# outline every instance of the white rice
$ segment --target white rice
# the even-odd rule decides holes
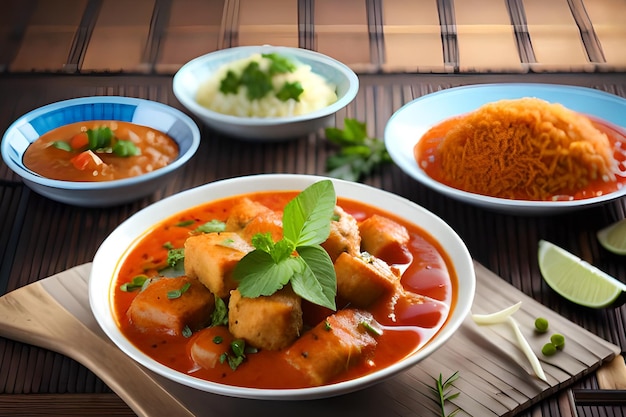
[[[275,94],[269,93],[260,99],[252,100],[247,98],[247,87],[241,86],[236,94],[225,94],[220,91],[220,83],[230,69],[239,76],[250,62],[258,61],[262,71],[268,68],[270,61],[259,54],[255,54],[248,58],[232,62],[219,68],[213,76],[200,85],[196,97],[197,103],[209,109],[224,114],[243,117],[256,117],[260,118],[294,116],[309,113],[327,106],[337,101],[336,87],[328,82],[321,76],[312,72],[310,66],[298,63],[295,72],[274,75],[272,79],[274,90],[278,91],[286,81],[293,83],[299,81],[303,89],[298,101],[291,99],[284,101],[277,98]]]

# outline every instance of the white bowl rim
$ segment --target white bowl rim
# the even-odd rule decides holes
[[[73,190],[102,190],[135,185],[174,171],[186,163],[196,152],[200,144],[200,131],[197,125],[188,115],[177,109],[163,103],[146,99],[120,96],[88,96],[63,100],[47,104],[27,112],[11,123],[3,135],[1,147],[3,160],[14,172],[27,181],[54,189]],[[176,160],[164,167],[138,176],[107,181],[90,182],[66,181],[62,180],[50,179],[34,173],[22,164],[18,164],[4,152],[9,145],[6,140],[8,132],[25,121],[47,113],[52,110],[70,105],[88,104],[89,103],[110,103],[133,104],[144,104],[156,107],[177,117],[189,127],[192,133],[192,144],[186,153],[180,155]]]
[[[475,272],[472,258],[464,243],[455,231],[439,217],[416,203],[390,192],[360,183],[345,181],[321,176],[300,174],[258,174],[248,176],[231,178],[218,181],[184,191],[152,204],[131,216],[115,229],[102,244],[94,257],[89,284],[89,301],[96,320],[107,335],[123,351],[137,362],[161,375],[178,383],[211,393],[240,398],[275,400],[319,399],[343,394],[359,390],[378,383],[414,365],[427,357],[443,345],[461,325],[470,311],[473,302],[476,286]],[[389,366],[376,372],[353,380],[317,387],[293,389],[262,389],[238,387],[204,380],[174,370],[153,360],[139,350],[122,335],[110,311],[113,281],[119,267],[103,259],[108,247],[119,248],[121,239],[134,242],[146,233],[155,222],[150,223],[141,233],[131,235],[124,229],[141,216],[150,215],[157,216],[160,221],[182,210],[195,206],[195,204],[178,204],[190,196],[195,201],[200,193],[205,196],[204,202],[212,201],[209,195],[211,189],[220,187],[227,188],[239,182],[255,185],[259,182],[272,185],[262,190],[293,190],[295,182],[302,187],[323,179],[331,179],[336,187],[350,189],[360,188],[362,192],[374,192],[419,213],[419,215],[428,217],[429,226],[421,225],[429,233],[428,227],[435,225],[449,238],[461,253],[448,251],[451,257],[460,257],[459,266],[464,269],[456,272],[458,280],[462,281],[462,276],[468,276],[464,294],[457,296],[455,307],[447,319],[446,323],[426,345],[412,355],[418,355],[413,360],[409,358]],[[101,280],[108,280],[98,284],[96,274],[102,274],[102,270],[109,270]],[[128,254],[125,247],[122,257],[116,261],[117,265]],[[98,311],[107,311],[107,316],[97,315]],[[108,295],[102,298],[103,291]],[[102,288],[106,283],[107,291]],[[339,198],[342,192],[337,192]],[[230,195],[237,195],[236,191]]]
[[[173,90],[175,95],[183,105],[196,114],[226,123],[247,126],[287,124],[321,118],[335,113],[351,102],[357,95],[359,88],[359,79],[355,72],[345,64],[331,57],[315,51],[303,48],[267,45],[260,45],[256,46],[241,46],[217,50],[197,57],[184,64],[176,73],[173,78]],[[278,117],[241,117],[220,113],[209,109],[199,104],[194,98],[180,93],[180,81],[186,72],[193,68],[202,66],[207,59],[247,52],[251,54],[257,52],[264,52],[263,47],[270,51],[284,52],[288,55],[296,57],[303,57],[315,60],[338,70],[348,78],[349,87],[343,96],[333,103],[321,109],[301,115]]]

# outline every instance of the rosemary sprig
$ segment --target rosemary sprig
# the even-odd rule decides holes
[[[461,392],[449,392],[452,385],[459,377],[459,372],[455,371],[449,378],[444,381],[442,374],[439,374],[439,378],[434,378],[436,383],[436,387],[430,387],[435,394],[438,398],[440,404],[441,414],[442,417],[452,417],[456,415],[460,410],[458,408],[451,413],[446,416],[445,409],[445,402],[453,399],[459,396]]]

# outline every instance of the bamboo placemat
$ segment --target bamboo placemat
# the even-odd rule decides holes
[[[360,72],[456,73],[626,71],[626,56],[622,46],[626,36],[626,3],[619,0],[480,0],[473,1],[427,0],[259,0],[136,0],[131,2],[120,0],[23,0],[0,2],[0,71],[19,72],[110,72],[171,74],[190,59],[216,50],[235,46],[268,44],[308,48],[332,56]]]

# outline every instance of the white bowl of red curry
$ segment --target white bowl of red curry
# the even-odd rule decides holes
[[[114,96],[100,96],[78,98],[52,103],[26,113],[11,124],[4,134],[1,147],[3,159],[9,168],[19,175],[27,186],[37,193],[53,200],[77,206],[100,207],[124,204],[148,196],[164,186],[187,161],[195,154],[200,142],[199,128],[191,118],[179,110],[161,103],[143,99]]]
[[[307,175],[267,174],[223,180],[188,190],[155,203],[132,216],[118,227],[103,243],[95,255],[89,286],[89,297],[92,310],[100,326],[116,345],[129,356],[149,369],[175,382],[204,391],[232,397],[275,400],[316,399],[352,392],[381,382],[413,366],[441,347],[457,330],[470,310],[475,290],[475,276],[472,259],[464,243],[449,225],[432,213],[410,201],[388,192],[358,183]],[[221,326],[226,334],[231,330],[225,323],[178,331],[173,327],[145,327],[133,303],[154,284],[140,291],[128,290],[135,277],[165,275],[171,276],[153,282],[180,280],[183,273],[189,279],[188,263],[191,254],[187,239],[198,238],[199,226],[229,221],[245,197],[280,213],[285,204],[307,187],[324,181],[333,183],[337,204],[361,225],[379,215],[406,229],[409,237],[402,247],[376,254],[401,275],[396,284],[403,295],[394,298],[393,292],[385,292],[373,301],[352,305],[338,292],[336,310],[320,308],[307,301],[302,302],[304,326],[293,342],[280,349],[264,349],[248,352],[240,365],[232,369],[227,357],[233,354],[225,341],[220,362],[215,360],[207,365],[202,356],[192,353],[202,340],[216,348],[225,333],[209,336]],[[375,338],[374,348],[361,349],[356,362],[346,369],[314,370],[315,378],[305,368],[293,364],[294,353],[301,361],[313,358],[312,364],[345,351],[340,346],[329,343],[323,348],[296,351],[308,338],[317,339],[314,329],[323,338],[337,330],[332,317],[355,309],[373,318],[375,331],[367,338]],[[160,269],[169,252],[184,248],[184,272],[164,274]],[[217,234],[227,242],[235,241],[225,230]],[[234,291],[223,299],[230,310]],[[369,232],[361,231],[363,237],[378,233],[370,227]],[[336,269],[343,252],[332,259]],[[267,313],[252,314],[249,309],[246,317],[260,317]],[[368,327],[360,333],[370,333]],[[417,302],[406,302],[405,297]]]
[[[335,120],[335,114],[353,101],[359,91],[359,80],[354,71],[344,64],[326,55],[308,49],[279,46],[264,45],[260,46],[245,46],[223,49],[200,56],[186,63],[178,70],[173,79],[173,92],[180,102],[191,112],[211,128],[223,134],[243,140],[272,142],[300,138],[332,125]],[[203,86],[225,68],[235,62],[247,59],[256,54],[275,57],[286,60],[296,68],[306,68],[310,73],[307,77],[319,77],[335,91],[336,99],[323,106],[301,114],[257,115],[228,114],[210,107],[201,99]],[[316,93],[316,87],[309,88],[303,81],[303,93],[293,100],[265,102],[253,99],[233,104],[230,108],[239,110],[248,106],[249,102],[263,103],[264,107],[270,107],[269,112],[273,113],[271,106],[277,107],[290,105],[297,106],[299,101],[303,101]],[[208,103],[219,100],[228,101],[233,95],[227,94],[205,99]],[[240,93],[244,87],[239,87]],[[251,108],[258,107],[252,104]]]

